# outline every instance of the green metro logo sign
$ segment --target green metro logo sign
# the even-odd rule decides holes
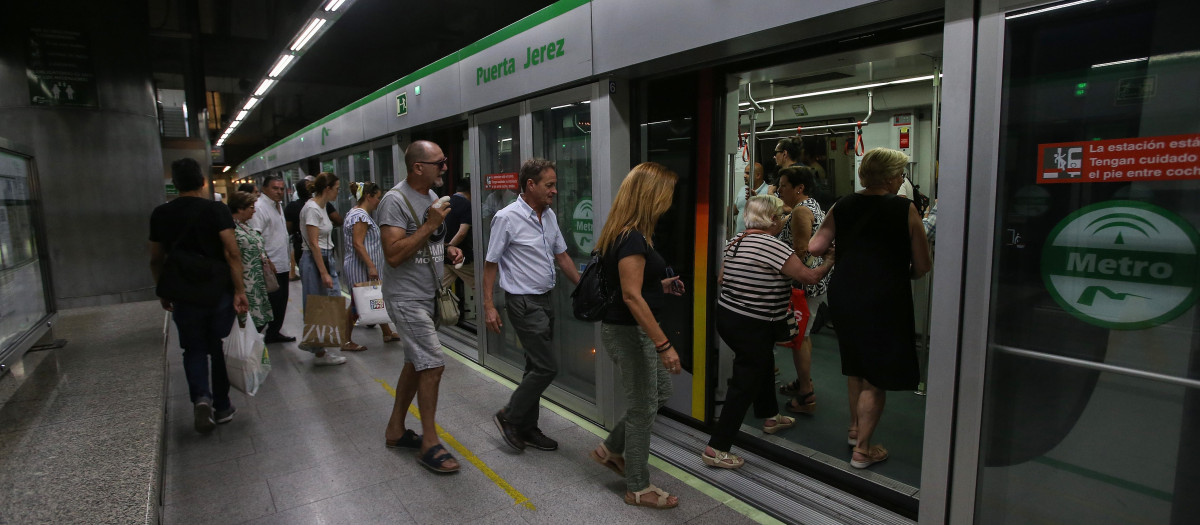
[[[1050,234],[1044,247],[1041,262],[1043,282],[1059,305],[1083,321],[1110,329],[1133,330],[1148,328],[1174,319],[1192,307],[1197,297],[1198,250],[1200,237],[1192,226],[1176,214],[1154,205],[1136,201],[1107,201],[1082,208],[1062,220]]]

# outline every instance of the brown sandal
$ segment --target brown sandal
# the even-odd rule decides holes
[[[622,455],[609,451],[602,441],[597,449],[590,451],[589,455],[592,460],[602,465],[623,477],[625,475],[624,462]]]
[[[349,352],[359,352],[367,350],[367,347],[352,342],[348,342],[341,345],[341,350]]]
[[[673,504],[670,500],[671,495],[651,484],[645,490],[634,492],[627,492],[624,498],[625,503],[629,505],[640,506],[661,509],[668,509],[678,507],[678,498]],[[643,497],[652,492],[657,497],[653,500],[644,500]]]

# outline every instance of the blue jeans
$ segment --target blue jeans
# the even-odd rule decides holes
[[[230,385],[227,374],[222,339],[229,335],[235,318],[231,294],[225,294],[215,307],[203,307],[183,302],[174,302],[173,318],[179,335],[179,344],[183,351],[183,363],[189,387],[190,399],[194,403],[203,399],[211,399],[215,410],[226,410],[231,406],[229,395]],[[212,372],[211,390],[209,383],[209,372],[210,360]]]
[[[301,257],[299,265],[303,293],[302,306],[306,306],[307,296],[312,295],[340,296],[341,292],[337,269],[331,265],[326,265],[326,271],[331,276],[334,287],[326,288],[323,284],[320,273],[310,251],[304,251]],[[331,262],[333,250],[323,249],[321,251],[325,262]]]

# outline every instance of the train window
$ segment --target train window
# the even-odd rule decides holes
[[[1200,435],[1196,406],[1200,399],[1200,326],[1196,314],[1196,259],[1200,244],[1199,134],[1200,36],[1191,26],[1200,16],[1200,5],[1187,1],[1116,1],[1059,4],[1060,9],[1033,8],[1007,15],[1006,26],[998,175],[988,357],[976,506],[977,523],[1194,523],[1200,520],[1200,507],[1192,496],[1200,487],[1200,459],[1191,445]]]

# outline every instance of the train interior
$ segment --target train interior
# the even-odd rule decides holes
[[[751,160],[762,165],[768,189],[776,185],[779,167],[774,152],[781,139],[798,137],[803,146],[798,163],[810,165],[826,177],[824,194],[813,195],[826,213],[835,200],[859,189],[856,164],[864,152],[879,146],[904,151],[910,159],[907,175],[915,191],[908,195],[924,210],[918,193],[934,199],[936,182],[938,84],[942,43],[940,34],[906,41],[760,68],[730,75],[729,86],[736,82],[737,126],[726,125],[726,141],[739,145],[735,151],[726,151],[730,168],[724,198],[724,239],[745,228],[737,223],[735,197],[747,191],[743,177]],[[837,330],[819,310],[812,328],[811,377],[818,408],[811,414],[792,414],[799,420],[796,429],[766,438],[772,444],[855,475],[865,475],[850,466],[846,437],[850,414],[838,353]],[[923,381],[915,391],[889,393],[877,437],[892,452],[889,460],[866,474],[871,481],[912,497],[919,492],[926,391]],[[916,320],[914,331],[922,370],[927,369],[931,274],[912,282]],[[798,378],[791,347],[776,346],[777,390]],[[727,377],[732,352],[721,344],[720,378]],[[763,421],[747,418],[743,431],[761,428]],[[721,399],[723,380],[718,382],[713,397]],[[781,407],[794,396],[779,394]],[[824,301],[820,296],[808,300]]]

